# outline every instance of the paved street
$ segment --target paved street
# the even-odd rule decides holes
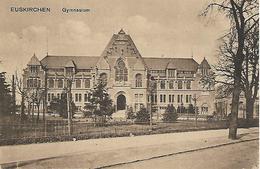
[[[258,169],[258,140],[253,141],[238,143],[225,146],[198,151],[175,155],[159,158],[128,164],[120,165],[106,168],[113,169],[153,169],[151,168],[158,169],[205,169]]]
[[[218,168],[217,164],[223,168],[238,168],[240,164],[246,168],[258,164],[258,141],[251,141],[258,139],[258,128],[252,128],[248,129],[239,129],[239,139],[234,141],[227,139],[228,129],[191,132],[163,134],[155,135],[115,138],[95,139],[82,141],[58,143],[36,144],[29,145],[7,146],[0,147],[0,162],[3,168],[8,167],[14,167],[18,166],[22,168],[101,168],[106,168],[111,165],[115,168],[171,168],[174,166],[181,168]],[[225,162],[231,158],[230,163]],[[161,155],[163,158],[156,158]],[[122,165],[112,165],[124,163]],[[231,157],[230,154],[235,155]]]

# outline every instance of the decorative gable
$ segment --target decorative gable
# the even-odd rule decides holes
[[[114,34],[103,52],[101,56],[105,58],[109,58],[114,56],[119,57],[131,57],[140,58],[141,56],[139,52],[131,38],[131,37],[124,32],[122,28],[118,33],[119,34]]]

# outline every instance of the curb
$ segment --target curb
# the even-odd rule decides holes
[[[145,161],[147,161],[160,158],[171,156],[182,154],[194,152],[199,151],[205,150],[213,148],[217,148],[219,147],[231,145],[240,143],[252,141],[259,140],[259,138],[251,138],[253,139],[249,139],[237,141],[226,143],[210,146],[194,149],[191,150],[181,151],[173,153],[165,154],[142,159],[130,161],[108,165],[95,168],[96,169],[101,169],[117,166],[129,164]]]
[[[259,140],[259,138],[251,138],[253,139],[237,140],[231,142],[214,145],[200,148],[190,149],[192,150],[181,151],[173,153],[164,154],[162,155],[154,156],[147,158],[140,159],[129,161],[112,164],[98,167],[94,168],[96,169],[102,169],[111,167],[124,165],[134,163],[151,160],[166,157],[171,156],[188,153],[205,150],[207,149],[216,148],[224,146],[246,142],[252,141]],[[47,158],[43,158],[35,160],[20,161],[8,163],[4,163],[0,164],[0,169],[3,168],[16,168],[24,166],[31,163],[31,162],[41,160],[46,160],[51,159],[54,157],[49,157]]]

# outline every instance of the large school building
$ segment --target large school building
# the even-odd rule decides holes
[[[98,83],[106,83],[109,93],[115,107],[115,112],[122,111],[132,107],[134,111],[138,111],[142,107],[152,106],[152,110],[159,116],[165,111],[167,105],[172,104],[177,108],[182,107],[188,108],[190,104],[194,105],[195,98],[199,114],[212,114],[215,110],[215,91],[210,89],[204,89],[200,83],[201,77],[208,75],[211,68],[205,57],[201,63],[197,63],[192,57],[188,58],[168,57],[144,57],[140,54],[131,37],[122,30],[114,34],[102,53],[101,56],[56,56],[48,55],[41,60],[34,55],[28,63],[23,75],[24,79],[24,89],[33,91],[37,88],[43,88],[47,83],[47,101],[48,105],[54,98],[59,98],[63,97],[67,79],[73,77],[72,92],[72,98],[79,112],[83,110],[84,105],[88,102],[90,90]]]

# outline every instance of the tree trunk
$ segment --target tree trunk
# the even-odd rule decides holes
[[[239,99],[240,93],[240,89],[239,85],[235,85],[233,91],[232,99],[231,112],[231,116],[229,126],[230,124],[229,129],[229,138],[232,139],[236,139],[237,137],[237,128],[238,124],[237,123],[238,115]]]
[[[40,106],[41,105],[37,105],[37,125],[39,121]]]
[[[248,128],[250,125],[250,120],[254,119],[253,118],[254,104],[254,100],[251,98],[246,98],[246,118]]]
[[[21,121],[24,122],[25,118],[25,110],[24,112],[25,103],[24,94],[22,94],[21,107]]]

